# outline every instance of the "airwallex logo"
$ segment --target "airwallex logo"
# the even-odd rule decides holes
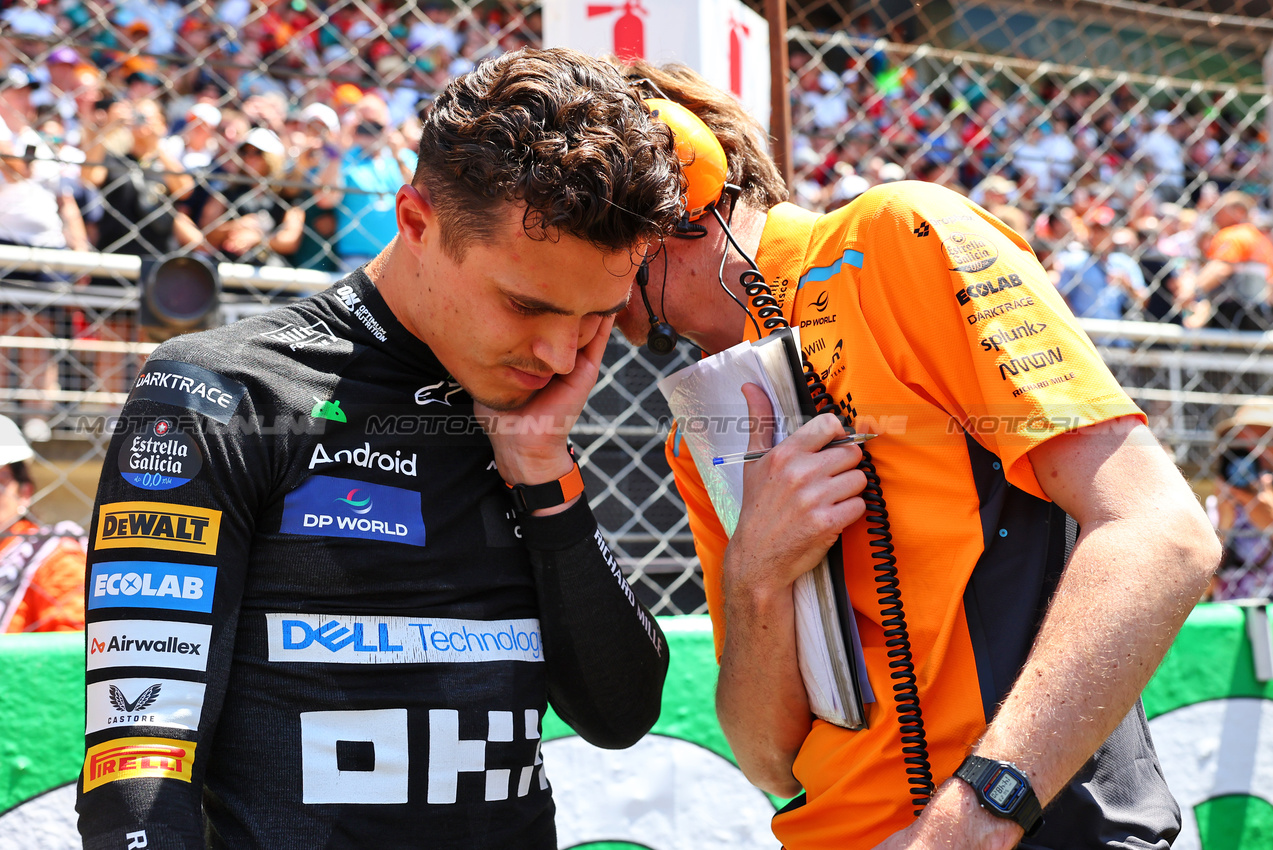
[[[93,670],[120,667],[158,667],[200,671],[206,670],[207,650],[211,637],[211,625],[155,620],[109,620],[87,624],[87,670]]]
[[[354,538],[403,543],[418,546],[425,546],[425,528],[421,511],[421,496],[416,491],[331,476],[312,476],[285,497],[284,511],[280,528],[280,533]]]

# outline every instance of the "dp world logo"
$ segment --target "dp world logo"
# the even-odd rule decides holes
[[[355,513],[361,515],[369,513],[373,508],[372,499],[370,495],[362,495],[366,492],[358,487],[350,490],[345,497],[336,499],[336,502],[345,504]]]
[[[418,491],[333,476],[316,475],[309,478],[286,496],[280,532],[286,534],[356,538],[425,546],[425,526],[423,521],[421,496]]]

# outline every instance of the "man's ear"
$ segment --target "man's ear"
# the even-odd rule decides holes
[[[441,238],[436,213],[426,188],[408,184],[400,187],[395,198],[397,223],[400,241],[417,257],[431,241]]]

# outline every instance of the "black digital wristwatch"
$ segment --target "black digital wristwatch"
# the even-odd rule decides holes
[[[955,772],[954,776],[971,785],[982,807],[995,816],[1013,821],[1024,829],[1027,836],[1034,835],[1043,824],[1042,807],[1027,777],[1011,763],[969,755]]]

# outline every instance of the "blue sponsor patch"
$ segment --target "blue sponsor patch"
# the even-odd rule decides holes
[[[140,561],[113,561],[97,563],[93,566],[88,585],[88,609],[115,607],[152,608],[208,613],[212,610],[217,570],[212,567],[164,562]]]
[[[280,528],[280,533],[334,537],[344,537],[403,543],[418,546],[425,546],[425,529],[421,511],[421,495],[415,491],[356,480],[329,476],[312,476],[285,497],[285,505]]]
[[[137,379],[128,401],[145,399],[191,410],[225,424],[229,422],[246,392],[246,388],[243,384],[198,366],[182,361],[148,360]]]
[[[827,281],[839,274],[845,264],[858,269],[863,268],[864,256],[862,252],[854,249],[846,249],[842,257],[829,265],[810,269],[799,279],[797,289],[801,289],[808,283],[819,283]]]

